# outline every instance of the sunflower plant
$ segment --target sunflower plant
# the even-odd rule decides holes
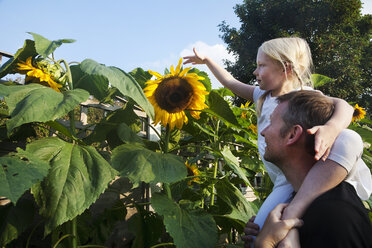
[[[158,247],[168,245],[180,247],[214,247],[227,235],[231,244],[235,242],[232,233],[242,231],[245,223],[257,209],[257,205],[246,200],[240,189],[241,185],[250,186],[257,172],[264,172],[256,147],[257,137],[255,130],[256,120],[253,106],[248,104],[240,108],[232,105],[229,98],[233,94],[227,90],[211,90],[210,82],[207,74],[194,68],[182,68],[182,59],[174,69],[173,65],[163,74],[138,68],[128,73],[114,66],[107,66],[87,58],[77,64],[55,59],[53,52],[60,46],[75,40],[65,39],[51,41],[38,34],[30,33],[34,40],[26,40],[24,46],[0,68],[0,77],[15,73],[25,75],[25,83],[4,82],[0,84],[0,94],[3,98],[1,108],[1,161],[3,172],[0,176],[0,182],[5,186],[0,189],[0,196],[7,199],[8,203],[0,207],[1,222],[0,235],[0,246],[10,247],[35,245],[39,247],[113,247]],[[78,107],[89,98],[109,106],[110,112],[99,120],[78,128]],[[122,245],[123,236],[112,242],[117,224],[121,221],[127,223],[131,245]],[[143,126],[150,128],[155,138],[142,136]],[[144,190],[149,198],[133,196]]]

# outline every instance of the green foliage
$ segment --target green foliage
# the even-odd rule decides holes
[[[112,86],[117,88],[122,94],[131,98],[138,104],[140,105],[149,117],[154,118],[154,111],[152,106],[145,96],[141,88],[131,75],[125,72],[118,68],[110,66],[111,67],[107,67],[92,60],[86,58],[80,65],[81,70],[85,73],[89,75],[104,77],[109,81]]]
[[[38,34],[30,32],[27,32],[33,36],[35,43],[36,52],[45,58],[47,57],[54,52],[56,48],[60,47],[63,43],[72,43],[76,41],[72,39],[63,39],[52,41],[49,40]]]
[[[6,122],[9,133],[16,127],[26,123],[35,122],[44,122],[51,121],[64,116],[73,109],[80,103],[88,99],[89,95],[85,90],[78,89],[69,91],[62,94],[51,89],[37,84],[29,84],[31,85],[17,86],[6,86],[0,85],[0,90],[5,87],[11,87],[14,89],[5,89],[5,92],[10,91],[11,93],[6,95],[5,97],[11,118]],[[41,108],[44,111],[40,111]]]
[[[0,190],[0,196],[6,197],[10,200],[15,204],[22,195],[27,190],[34,184],[43,179],[48,173],[49,168],[49,164],[41,160],[33,154],[22,150],[23,149],[18,148],[18,152],[14,154],[9,154],[8,156],[0,157],[0,164],[2,169],[0,172],[0,183],[2,186]]]
[[[27,145],[26,151],[27,151],[44,160],[51,164],[51,168],[46,178],[39,184],[33,186],[32,191],[36,200],[40,207],[40,214],[48,219],[45,226],[46,235],[58,226],[84,212],[84,210],[90,206],[107,187],[109,182],[114,178],[116,172],[108,163],[93,147],[76,145],[68,143],[56,138],[48,138],[39,140]]]
[[[21,198],[18,202],[16,206],[12,203],[4,206],[0,206],[0,214],[1,218],[0,227],[0,245],[3,247],[15,239],[31,225],[33,221],[35,208],[34,203],[32,200],[26,198],[24,199]]]
[[[166,195],[157,193],[152,196],[152,204],[157,213],[164,216],[164,223],[167,230],[173,238],[176,246],[182,248],[186,248],[190,247],[201,248],[214,247],[217,240],[217,230],[215,222],[212,216],[200,209],[188,209],[172,201]]]
[[[235,107],[229,100],[233,94],[227,89],[212,90],[208,74],[195,68],[189,71],[205,78],[201,81],[210,93],[207,97],[208,108],[202,111],[199,119],[194,119],[187,110],[188,122],[181,130],[157,129],[152,127],[157,137],[148,140],[149,123],[155,111],[143,93],[146,82],[152,78],[151,74],[138,67],[129,73],[116,67],[104,65],[89,59],[70,66],[64,59],[55,61],[53,53],[60,46],[74,41],[67,39],[51,41],[35,33],[30,33],[35,40],[26,40],[24,47],[18,50],[15,56],[0,68],[0,76],[19,72],[16,64],[31,57],[29,68],[33,73],[22,86],[16,83],[0,84],[1,108],[0,144],[2,149],[0,183],[4,184],[0,191],[0,195],[9,199],[10,203],[0,207],[0,246],[13,247],[14,242],[21,244],[31,241],[35,231],[45,236],[45,241],[52,247],[69,247],[106,245],[115,233],[119,221],[125,221],[129,226],[128,233],[132,233],[131,247],[149,247],[172,243],[178,247],[214,247],[222,234],[237,230],[241,233],[245,222],[257,211],[257,206],[248,202],[239,189],[240,185],[251,186],[256,172],[265,173],[258,157],[255,113],[253,106]],[[106,105],[100,116],[83,127],[78,121],[79,104],[91,97]],[[143,196],[146,184],[150,184],[153,193],[151,200]],[[126,178],[125,190],[113,185],[120,182]],[[113,198],[101,205],[107,195]],[[140,199],[136,198],[135,193],[142,190]],[[136,213],[129,215],[129,209],[136,209]],[[98,213],[93,210],[98,207],[102,210]],[[4,147],[11,143],[12,149]],[[117,96],[122,101],[117,105]]]
[[[172,154],[163,154],[152,151],[140,146],[131,144],[126,144],[118,147],[113,150],[112,159],[112,166],[119,171],[121,176],[128,177],[136,187],[140,182],[155,183],[161,182],[170,183],[178,181],[186,176],[186,167],[180,158]]]

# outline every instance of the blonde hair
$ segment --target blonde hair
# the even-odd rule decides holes
[[[304,39],[296,37],[286,37],[284,38],[278,38],[267,41],[262,44],[259,49],[268,56],[282,65],[285,72],[286,72],[288,67],[291,68],[292,72],[293,72],[291,80],[294,88],[299,88],[303,89],[304,86],[308,86],[313,87],[311,79],[312,70],[313,66],[310,48],[308,44]],[[260,116],[264,100],[271,91],[267,91],[266,93],[262,95],[258,101],[256,111],[258,116]]]

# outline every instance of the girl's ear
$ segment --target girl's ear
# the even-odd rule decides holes
[[[292,145],[296,143],[301,137],[304,131],[301,125],[296,125],[292,127],[288,135],[287,143],[286,144],[288,145]]]
[[[287,74],[292,73],[292,64],[288,62],[284,62],[285,69],[283,69],[284,72],[285,70]]]

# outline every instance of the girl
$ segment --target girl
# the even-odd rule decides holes
[[[274,184],[273,190],[261,207],[254,221],[261,228],[269,212],[280,203],[291,202],[284,212],[283,218],[300,218],[308,205],[319,195],[339,184],[347,176],[347,172],[342,166],[323,166],[321,160],[313,167],[295,197],[291,200],[293,189],[279,168],[273,164],[263,159],[266,144],[260,132],[270,123],[270,116],[277,104],[276,97],[297,89],[312,89],[311,75],[312,61],[310,49],[306,41],[300,38],[292,37],[275,39],[264,42],[259,48],[257,55],[257,68],[253,73],[256,77],[259,87],[245,84],[237,80],[229,73],[213,61],[209,57],[200,55],[194,50],[195,55],[184,57],[184,64],[190,63],[194,64],[206,64],[211,71],[222,84],[241,97],[255,102],[257,108],[258,124],[258,149],[267,171]],[[354,109],[342,99],[331,98],[335,105],[335,111],[331,119],[324,126],[315,126],[307,131],[311,134],[315,134],[315,159],[321,159],[325,161],[330,151],[331,146],[341,130],[347,127],[351,121]],[[359,196],[363,199],[368,199],[372,189],[372,181],[360,182],[361,178],[356,178],[360,185],[356,189]],[[290,231],[291,240],[285,242],[294,242],[296,236],[294,231]]]

